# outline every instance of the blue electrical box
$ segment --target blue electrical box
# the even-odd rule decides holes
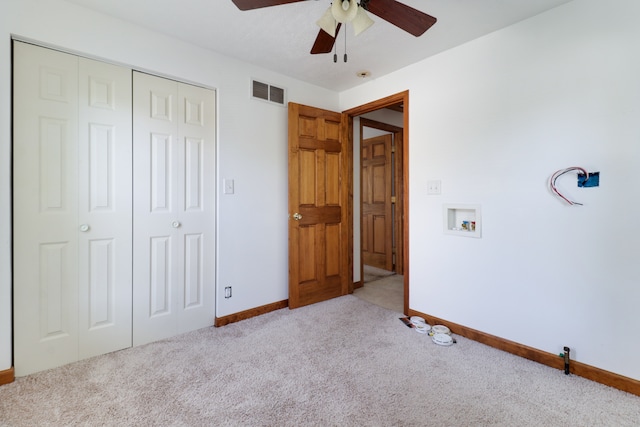
[[[599,185],[599,172],[589,172],[587,177],[586,178],[584,174],[578,174],[578,187],[598,187]]]

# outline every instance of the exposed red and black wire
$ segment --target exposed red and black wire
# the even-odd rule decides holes
[[[580,171],[585,177],[585,182],[587,181],[589,175],[585,168],[579,167],[569,167],[564,169],[559,170],[553,173],[549,181],[549,187],[552,192],[558,196],[571,205],[581,205],[583,204],[571,200],[560,193],[556,186],[557,179],[563,175],[570,172],[575,171]]]

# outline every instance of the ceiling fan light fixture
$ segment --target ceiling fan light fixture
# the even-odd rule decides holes
[[[337,24],[337,22],[333,16],[332,11],[330,6],[324,14],[316,23],[320,28],[333,37],[335,37],[335,33]]]
[[[356,15],[352,22],[355,37],[362,32],[370,27],[374,22],[367,14],[363,8],[359,7]]]
[[[333,16],[337,22],[344,23],[353,21],[356,17],[359,8],[357,0],[334,0],[331,7],[331,11]]]

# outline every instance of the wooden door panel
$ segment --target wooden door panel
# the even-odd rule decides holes
[[[371,215],[366,215],[362,214],[362,243],[361,250],[364,254],[372,251],[372,248],[370,247],[370,243],[372,240],[370,236],[371,234],[370,228],[371,222]]]
[[[341,175],[340,173],[342,165],[341,164],[341,158],[339,153],[327,153],[326,156],[325,167],[324,171],[325,175],[324,179],[325,183],[325,204],[327,205],[340,206],[341,202],[341,196],[340,179]]]
[[[290,103],[289,108],[289,203],[290,215],[289,238],[289,307],[294,308],[346,294],[349,289],[352,273],[349,262],[348,213],[350,173],[348,168],[350,157],[346,135],[346,115]]]
[[[318,227],[300,225],[298,235],[298,245],[307,249],[307,252],[302,256],[298,257],[298,281],[301,283],[306,283],[312,281],[318,281],[318,278],[316,266],[316,260],[318,256],[316,249],[316,228]]]
[[[302,297],[299,300],[300,306],[308,305],[338,297],[344,295],[342,292],[342,287],[341,280],[339,277],[335,277],[323,282],[305,283],[300,285]],[[289,308],[295,308],[294,306]]]
[[[391,135],[383,135],[378,137],[366,139],[362,144],[362,254],[364,264],[388,270],[393,270],[393,254],[392,189],[392,177],[391,154],[392,145]]]
[[[371,160],[378,160],[386,163],[387,157],[387,144],[388,140],[385,138],[378,141],[372,142],[370,148],[371,146]]]
[[[362,179],[361,181],[362,189],[361,193],[362,203],[366,205],[371,203],[372,199],[371,198],[371,187],[372,189],[370,165],[362,164]]]
[[[341,230],[341,224],[337,223],[338,224],[329,224],[325,225],[325,257],[326,261],[325,272],[325,277],[332,277],[339,276],[342,269],[342,257],[341,250],[335,248],[340,248]]]
[[[303,217],[298,221],[301,226],[317,224],[322,223],[322,224],[333,223],[340,223],[342,219],[342,206],[324,206],[320,207],[306,206],[301,206],[298,211]]]
[[[328,117],[325,117],[324,124],[324,141],[330,144],[327,146],[329,147],[328,151],[331,151],[331,147],[336,147],[337,151],[337,144],[341,144],[341,121],[335,121]],[[331,144],[332,141],[335,144]]]
[[[316,121],[315,117],[298,116],[298,135],[300,139],[300,147],[304,146],[304,138],[317,138],[317,128]]]
[[[314,150],[300,149],[298,156],[298,160],[299,164],[297,168],[298,172],[297,179],[299,183],[298,203],[302,206],[315,206],[317,203],[316,193],[317,195],[317,182],[316,159],[317,155]]]
[[[386,237],[387,225],[385,216],[379,215],[373,215],[373,249],[374,253],[384,255],[386,252],[386,245],[387,247]]]
[[[374,165],[370,167],[371,179],[372,183],[371,188],[370,203],[376,205],[380,208],[383,209],[390,193],[389,189],[390,183],[386,182],[387,176],[387,170],[388,166],[385,164],[380,165]]]

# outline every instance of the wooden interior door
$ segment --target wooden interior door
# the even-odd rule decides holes
[[[390,271],[394,271],[393,258],[393,210],[392,189],[394,184],[392,170],[392,134],[386,134],[362,140],[362,256],[364,264]]]
[[[350,206],[352,163],[351,147],[348,136],[348,116],[290,102],[289,108],[289,308],[295,308],[348,294],[353,281],[351,230],[352,214]]]

